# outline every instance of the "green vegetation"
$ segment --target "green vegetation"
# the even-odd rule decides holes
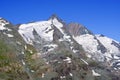
[[[21,64],[20,63],[17,58],[16,55],[13,50],[9,47],[1,40],[0,41],[0,80],[16,80],[17,77],[17,80],[27,80],[27,76],[28,77],[26,73],[24,71]]]
[[[29,71],[31,75],[34,80],[41,80],[42,79],[43,80],[42,75],[47,73],[48,72],[52,71],[51,70],[50,65],[47,65],[45,62],[37,52],[35,48],[33,46],[29,45],[27,45],[27,49],[25,51],[25,57],[26,67],[29,68],[30,71]]]
[[[26,64],[24,67],[21,63],[21,62],[14,51],[16,50],[12,49],[13,48],[8,46],[10,45],[7,45],[3,42],[5,41],[0,40],[0,80],[30,80],[30,77],[34,78],[32,79],[34,80],[39,79],[37,80],[41,79],[45,79],[43,78],[42,77],[43,74],[47,74],[46,77],[51,78],[50,73],[52,71],[52,67],[51,69],[50,65],[47,65],[44,60],[40,57],[40,55],[38,56],[37,52],[33,46],[29,45],[27,45],[27,49],[25,51],[24,60]],[[25,69],[29,69],[29,73],[32,75],[30,76],[28,76],[28,74],[25,70]]]

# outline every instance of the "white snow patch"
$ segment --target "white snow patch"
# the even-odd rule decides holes
[[[28,49],[28,50],[32,55],[33,51],[32,50]]]
[[[21,53],[22,54],[24,54],[23,50]]]
[[[25,50],[27,50],[27,45],[24,46]]]
[[[24,59],[23,61],[22,59],[22,64],[25,65]]]
[[[28,40],[33,39],[34,40],[33,30],[35,30],[40,37],[47,41],[52,41],[53,39],[53,34],[54,30],[52,30],[51,23],[50,21],[42,21],[33,23],[24,24],[20,26],[18,31],[27,43],[29,44],[30,41]]]
[[[114,70],[119,70],[116,68],[114,68]]]
[[[73,76],[73,74],[71,73],[68,74],[71,76]]]
[[[117,66],[120,66],[120,63],[118,63]]]
[[[72,53],[76,53],[80,51],[79,50],[75,50],[73,46],[70,46],[70,49],[74,52]]]
[[[20,45],[22,45],[21,42],[17,41],[16,43]]]
[[[71,37],[70,36],[66,36],[65,32],[63,35],[63,38],[59,39],[60,42],[65,41],[69,41],[72,45],[73,43],[71,39],[70,40]]]
[[[93,70],[92,71],[93,76],[101,76],[101,74],[97,73]]]
[[[70,49],[73,50],[74,49],[73,46],[70,46]]]
[[[12,31],[12,30],[7,28],[8,31]]]
[[[49,62],[46,62],[46,64],[49,64]]]
[[[73,53],[76,53],[80,51],[78,50],[73,49]]]
[[[107,50],[107,52],[103,54],[102,54],[100,50],[97,49],[97,48],[99,44],[97,40],[96,41],[95,36],[89,34],[85,34],[83,35],[78,36],[74,37],[73,35],[73,37],[81,46],[82,44],[82,46],[86,52],[87,57],[95,59],[98,59],[100,61],[104,61],[106,57],[107,62],[108,61],[112,59],[113,59],[113,57],[112,55],[115,55],[119,54],[120,50],[115,46],[111,44],[113,40],[114,41],[117,43],[119,42],[116,41],[106,37],[102,37],[98,35],[96,35],[96,37],[103,45],[103,47],[104,45]],[[114,58],[119,59],[117,58],[119,57],[115,56],[114,57]]]
[[[97,39],[106,47],[107,51],[104,55],[106,57],[107,61],[108,61],[114,58],[115,59],[120,59],[120,58],[116,56],[116,55],[120,53],[120,50],[115,46],[111,44],[113,40],[114,41],[117,43],[118,43],[118,42],[114,40],[107,37],[102,37],[98,35],[96,35]],[[113,55],[113,56],[112,57],[112,55]]]
[[[7,24],[9,24],[9,22],[7,22],[1,18],[0,21],[0,30],[6,30],[7,28],[3,27]]]
[[[0,24],[1,26],[0,25],[0,30],[5,30],[6,28],[2,26],[4,25]]]
[[[85,64],[89,65],[88,62],[83,59],[81,59]]]
[[[71,38],[70,40],[71,37],[68,35],[64,34],[63,39],[67,41],[71,42]]]
[[[59,39],[60,42],[65,41],[63,39]]]
[[[4,32],[3,34],[9,36],[7,37],[11,37],[11,38],[15,36],[11,34],[8,34]]]
[[[58,46],[59,45],[54,44],[50,44],[48,45],[44,45],[50,47],[54,47],[54,48]]]
[[[120,59],[120,57],[119,57],[115,55],[114,54],[114,59]]]
[[[93,35],[88,34],[84,34],[86,35],[83,35],[75,37],[73,35],[73,37],[77,42],[83,46],[83,47],[87,52],[94,53],[98,51],[97,48],[98,44],[97,40],[95,40]]]
[[[58,61],[58,63],[63,63],[59,61]]]
[[[73,44],[75,42],[72,41],[69,43]]]
[[[66,78],[66,76],[60,76],[61,80],[62,79]]]
[[[14,37],[14,35],[10,34],[5,34],[9,37]]]
[[[50,45],[46,45],[43,47],[48,47],[49,48],[48,51],[52,51],[57,47],[59,46],[55,44],[48,44]]]
[[[54,59],[56,60],[49,61],[52,62],[57,62],[59,60]]]
[[[31,72],[36,72],[33,70],[31,70]]]
[[[109,53],[109,54],[113,54],[118,53],[120,52],[118,48],[115,46],[111,44],[113,40],[114,41],[117,43],[119,43],[114,40],[107,37],[101,37],[98,35],[96,35],[97,39],[100,40],[100,41],[107,49]]]
[[[62,61],[66,61],[67,63],[71,63],[71,58],[69,57],[65,57],[67,58]]]
[[[64,35],[64,38],[68,39],[72,38],[68,35]]]
[[[91,58],[93,57],[89,54],[85,55],[89,58]]]
[[[45,76],[44,72],[43,74],[42,72],[42,78],[46,77]]]
[[[105,53],[104,56],[105,56],[107,61],[109,61],[113,58],[112,57],[110,53]]]

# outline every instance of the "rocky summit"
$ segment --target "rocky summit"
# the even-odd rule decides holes
[[[60,19],[60,18],[55,15],[52,15],[48,20],[29,23],[25,24],[15,25],[6,20],[2,18],[0,18],[0,80],[120,80],[120,43],[117,41],[107,37],[101,34],[95,34],[82,25],[77,23],[66,23]]]

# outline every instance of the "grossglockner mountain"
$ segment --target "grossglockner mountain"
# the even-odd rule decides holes
[[[59,18],[55,15],[52,15],[48,20],[44,21],[33,22],[24,24],[16,25],[14,25],[8,21],[2,18],[0,18],[0,80],[120,80],[120,43],[117,41],[107,37],[101,34],[95,34],[82,25],[77,23],[70,23],[68,24],[64,22]]]

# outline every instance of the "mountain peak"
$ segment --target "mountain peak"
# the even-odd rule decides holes
[[[58,16],[56,14],[52,14],[50,18],[51,19],[57,18],[58,20]]]
[[[8,24],[9,24],[9,22],[3,18],[0,17],[0,30],[3,30],[7,28],[3,27]]]
[[[9,24],[9,22],[5,19],[1,17],[0,18],[0,24]]]
[[[48,19],[50,20],[54,20],[55,19],[59,21],[60,23],[64,24],[65,23],[60,17],[55,14],[52,14],[50,18]]]
[[[2,17],[0,17],[0,21],[9,22],[7,20]]]

